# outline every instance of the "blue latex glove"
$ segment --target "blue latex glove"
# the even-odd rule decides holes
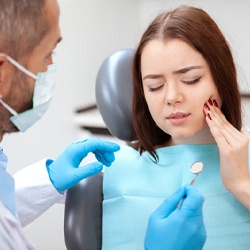
[[[188,185],[178,190],[166,199],[151,215],[148,222],[148,226],[145,239],[145,250],[198,250],[202,249],[206,239],[206,232],[203,220],[202,207],[204,200],[203,196],[191,185]],[[186,196],[180,208],[177,208],[179,201]]]
[[[70,188],[83,179],[96,174],[103,169],[103,165],[110,166],[115,159],[114,152],[118,151],[120,148],[118,144],[94,138],[70,144],[59,156],[55,161],[49,159],[46,163],[47,170],[52,183],[58,191],[63,191]],[[99,162],[94,162],[86,165],[83,167],[79,167],[81,162],[91,151]]]

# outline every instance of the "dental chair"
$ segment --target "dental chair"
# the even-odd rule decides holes
[[[132,122],[132,85],[131,62],[134,51],[133,49],[123,49],[113,53],[104,60],[97,74],[95,91],[96,95],[97,106],[107,127],[112,135],[123,141],[129,142],[134,140],[134,132]],[[68,250],[99,250],[102,246],[102,208],[103,194],[102,190],[103,178],[102,172],[80,182],[72,188],[67,191],[64,219],[64,231],[65,243]]]

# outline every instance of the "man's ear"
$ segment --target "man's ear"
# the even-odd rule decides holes
[[[7,92],[4,91],[8,91],[9,87],[10,89],[10,84],[12,79],[13,71],[13,66],[8,60],[4,54],[3,56],[0,52],[0,94],[3,95]]]
[[[2,55],[0,55],[0,85],[1,83],[1,72],[3,68],[3,65],[6,60],[6,57]]]

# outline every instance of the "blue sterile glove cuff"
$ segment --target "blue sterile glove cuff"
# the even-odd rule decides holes
[[[96,174],[103,170],[103,165],[110,166],[115,159],[114,152],[118,151],[120,148],[118,144],[94,138],[93,138],[82,141],[73,143],[68,146],[59,156],[56,160],[48,160],[46,163],[47,170],[52,183],[58,191],[63,191],[70,188],[83,179]],[[81,162],[91,151],[94,154],[97,160],[96,162],[93,162],[84,166],[79,166]]]
[[[202,249],[206,239],[206,232],[203,218],[202,207],[204,200],[203,196],[196,190],[196,188],[190,185],[186,185],[186,186],[178,190],[166,199],[151,215],[148,222],[148,226],[145,239],[145,249],[148,250],[198,250]],[[186,196],[180,208],[177,208],[180,200]]]

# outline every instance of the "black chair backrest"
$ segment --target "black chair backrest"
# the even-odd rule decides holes
[[[102,245],[102,207],[103,195],[102,188],[103,174],[102,172],[80,182],[72,188],[67,191],[66,203],[65,203],[64,226],[64,233],[65,243],[68,250],[100,250]]]
[[[134,140],[134,132],[132,122],[132,89],[131,62],[134,51],[133,49],[125,49],[117,51],[104,60],[98,72],[96,83],[96,95],[97,105],[105,123],[112,135],[120,139],[128,142]],[[64,219],[64,231],[65,243],[68,250],[100,250],[102,246],[102,211],[103,191],[102,187],[103,179],[103,174],[99,173],[80,182],[72,188],[67,191]]]

